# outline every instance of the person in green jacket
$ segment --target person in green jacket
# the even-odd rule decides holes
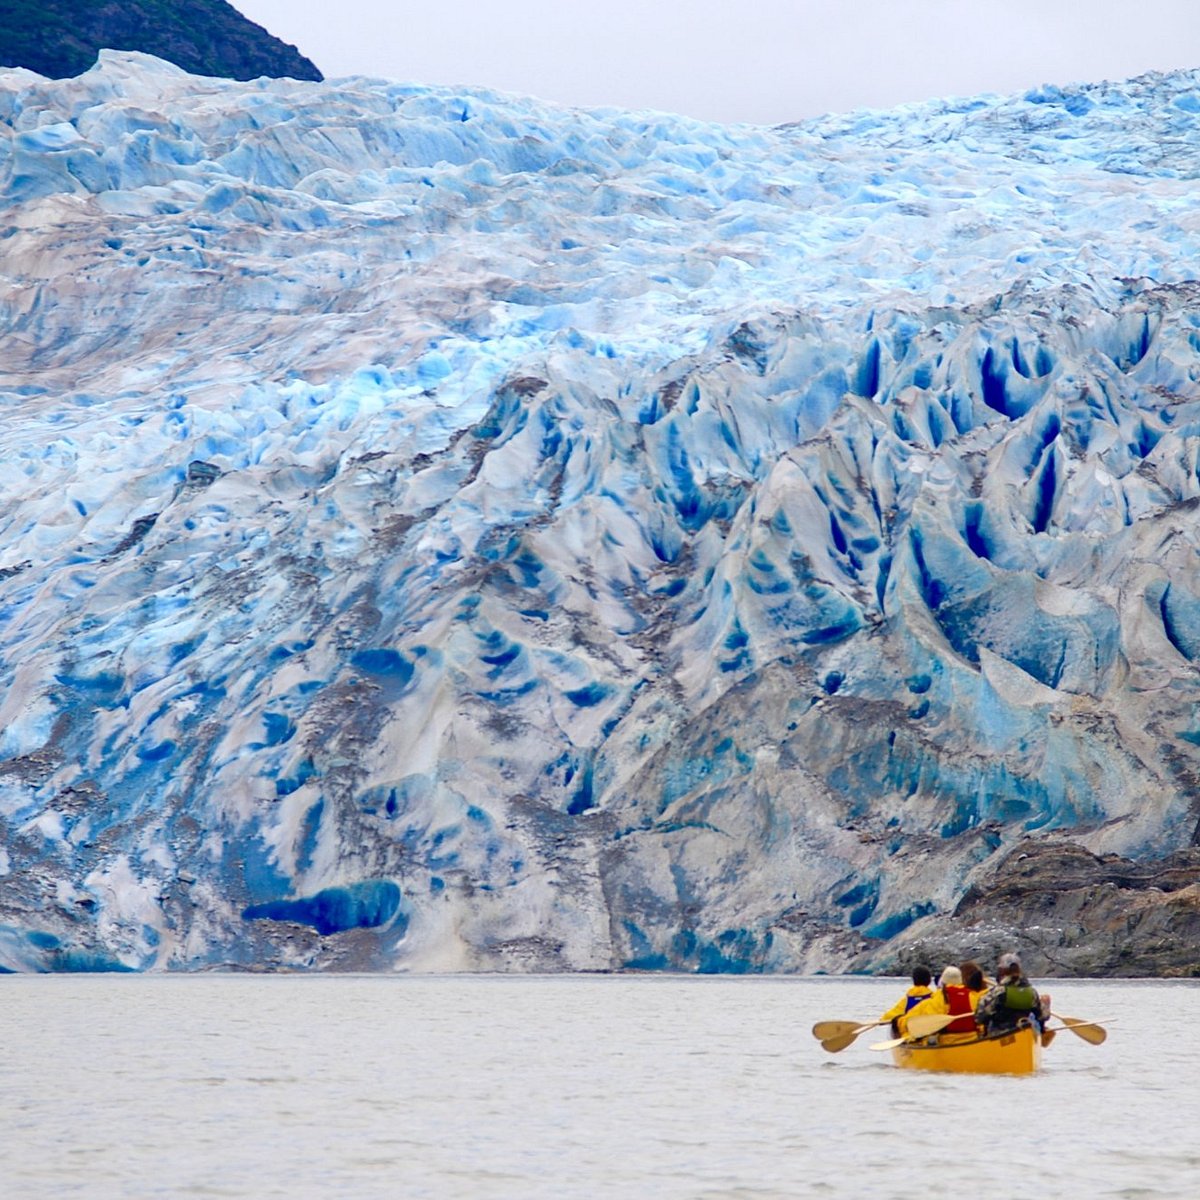
[[[900,999],[879,1018],[879,1023],[890,1022],[893,1036],[900,1036],[896,1020],[918,1004],[933,994],[931,986],[932,975],[929,969],[923,966],[917,966],[912,973],[912,985]]]
[[[1028,1021],[1039,1035],[1045,1024],[1048,1006],[1024,974],[1016,954],[1006,953],[1000,956],[997,966],[997,982],[980,998],[976,1012],[976,1019],[988,1034],[1010,1030]]]

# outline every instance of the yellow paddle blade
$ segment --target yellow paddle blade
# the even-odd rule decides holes
[[[940,1031],[964,1014],[919,1014],[908,1019],[905,1026],[909,1038],[923,1038]]]
[[[1084,1040],[1094,1045],[1101,1045],[1107,1039],[1107,1030],[1096,1021],[1066,1016],[1056,1013],[1050,1014],[1063,1023],[1063,1026]]]
[[[828,1052],[833,1053],[837,1053],[851,1045],[857,1038],[857,1032],[852,1032],[841,1036],[829,1039],[825,1039],[821,1041],[822,1048]]]
[[[829,1020],[817,1022],[812,1028],[812,1034],[816,1039],[821,1040],[839,1037],[858,1028],[859,1022],[847,1021]]]
[[[857,1021],[843,1021],[832,1020],[817,1022],[812,1028],[812,1034],[818,1040],[822,1041],[839,1038],[852,1033],[856,1036],[865,1030],[874,1026],[877,1022],[865,1023]]]

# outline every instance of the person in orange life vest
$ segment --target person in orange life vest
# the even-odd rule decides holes
[[[912,973],[912,985],[894,1005],[881,1015],[878,1023],[891,1022],[893,1036],[899,1036],[897,1021],[899,1017],[933,994],[931,986],[932,978],[931,972],[925,966],[917,966]]]
[[[943,1043],[974,1039],[977,1035],[974,1013],[976,1001],[971,991],[964,983],[960,967],[949,965],[942,970],[937,991],[898,1019],[897,1024],[901,1035],[907,1035],[907,1021],[917,1015],[957,1015],[959,1019],[951,1022],[937,1035],[939,1042]]]

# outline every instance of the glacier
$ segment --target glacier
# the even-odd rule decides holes
[[[142,54],[109,52],[74,80],[0,70],[0,965],[13,971],[194,969],[843,971],[893,969],[920,955],[1021,946],[1036,969],[1120,971],[1139,920],[1174,970],[1191,962],[1180,931],[1200,929],[1200,127],[1200,71],[934,102],[771,127],[712,125],[661,113],[566,109],[517,96],[362,79],[236,82],[197,77]],[[1047,861],[1050,880],[1021,909],[1005,885]]]

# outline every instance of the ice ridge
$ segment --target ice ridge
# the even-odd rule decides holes
[[[1094,854],[1154,858],[1196,842],[1200,741],[1200,400],[1199,72],[857,113],[775,128],[710,125],[664,114],[558,108],[519,97],[354,78],[321,83],[200,79],[145,55],[103,52],[95,69],[68,81],[0,71],[0,826],[0,965],[19,970],[243,966],[456,969],[828,970],[891,964],[1026,840],[1069,839]],[[1078,934],[1050,927],[1038,935],[1049,948]]]

